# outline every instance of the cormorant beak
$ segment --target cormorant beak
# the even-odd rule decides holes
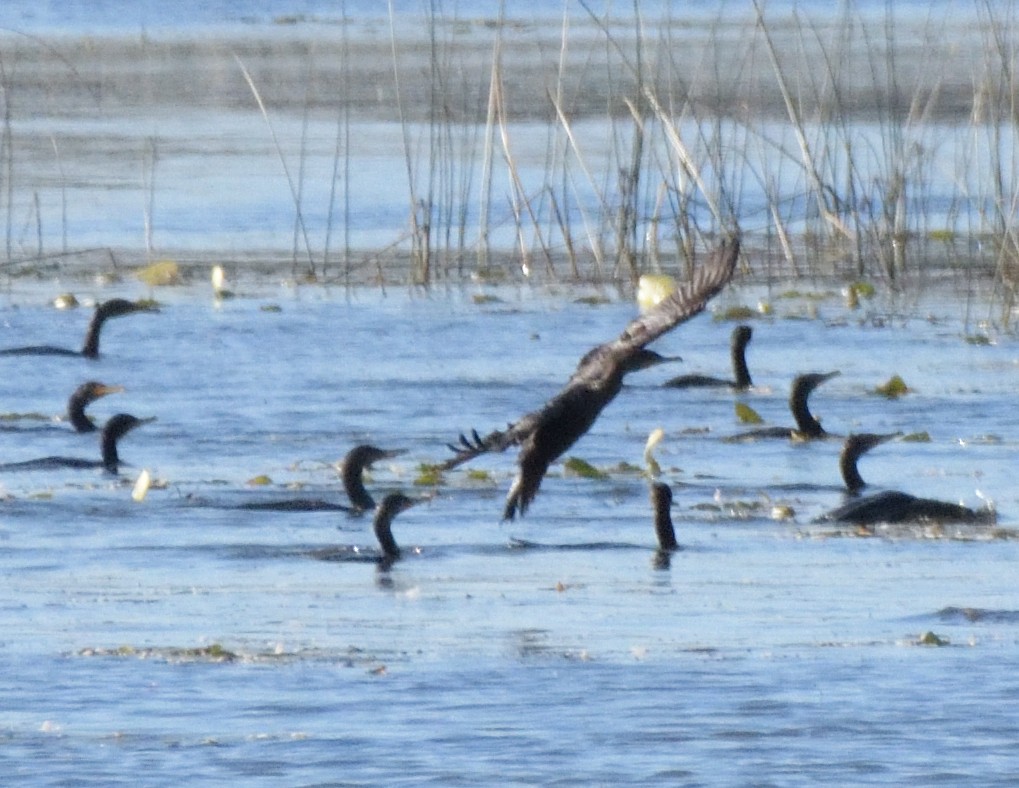
[[[120,393],[125,391],[124,386],[99,384],[94,389],[97,398],[116,393]]]

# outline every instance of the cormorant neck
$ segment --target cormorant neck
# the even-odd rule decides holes
[[[862,453],[857,445],[847,442],[842,451],[840,457],[840,471],[845,485],[848,491],[854,494],[859,492],[866,484],[859,472],[857,462],[859,457]]]
[[[654,527],[660,551],[673,551],[678,548],[671,516],[671,508],[672,496],[671,491],[666,484],[657,481],[652,487],[651,495],[654,511]]]
[[[749,388],[753,385],[746,360],[745,355],[746,347],[749,340],[749,335],[744,336],[740,335],[732,345],[731,350],[731,357],[735,380],[735,388],[740,389],[745,389]]]
[[[365,487],[363,481],[364,464],[359,462],[344,462],[341,471],[341,477],[344,488],[352,504],[359,510],[366,511],[375,508],[375,502]]]
[[[89,323],[81,353],[85,358],[95,359],[99,357],[99,339],[102,326],[106,318],[106,314],[100,305],[96,310],[92,318]]]
[[[797,432],[807,437],[819,437],[826,434],[821,424],[810,412],[808,404],[808,399],[812,389],[805,386],[797,386],[792,389],[789,403],[790,409],[795,419]]]
[[[120,436],[116,434],[111,430],[104,430],[101,439],[102,459],[104,468],[110,473],[117,474],[119,469],[119,459],[117,446],[117,442]]]
[[[88,403],[83,399],[76,396],[69,399],[68,410],[68,418],[75,431],[80,432],[94,432],[96,427],[89,417],[85,414],[84,409]]]
[[[392,514],[386,506],[380,505],[373,521],[373,530],[378,541],[384,557],[392,559],[400,556],[400,549],[391,531]]]

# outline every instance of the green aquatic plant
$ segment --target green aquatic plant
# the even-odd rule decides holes
[[[498,297],[493,295],[481,293],[472,294],[472,301],[475,305],[498,304],[504,303],[504,301]]]
[[[418,467],[418,471],[413,483],[416,486],[438,486],[445,483],[440,464],[421,463]]]
[[[718,322],[729,321],[738,321],[750,319],[760,316],[759,312],[753,308],[745,305],[740,305],[727,308],[713,314],[713,319]]]
[[[909,433],[900,438],[900,441],[906,442],[923,443],[928,443],[932,440],[928,431],[920,431],[918,432]]]
[[[734,406],[737,421],[742,424],[762,424],[764,419],[750,406],[741,402],[736,402]]]
[[[273,483],[271,478],[265,474],[260,474],[247,480],[246,484],[250,486],[267,486]]]
[[[926,631],[917,641],[917,645],[928,646],[941,647],[950,645],[950,641],[946,638],[941,637],[932,631]]]
[[[570,476],[576,476],[581,478],[601,480],[609,478],[607,473],[597,468],[582,458],[574,457],[569,457],[564,464],[565,475]]]
[[[911,392],[911,390],[900,376],[896,374],[883,384],[877,386],[874,390],[875,394],[891,399],[897,398]]]

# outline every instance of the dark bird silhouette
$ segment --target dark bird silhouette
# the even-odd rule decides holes
[[[671,488],[668,484],[661,482],[655,482],[651,485],[650,494],[654,519],[654,527],[658,543],[659,551],[666,552],[671,552],[679,549],[671,517],[671,508],[673,497]]]
[[[88,326],[83,345],[80,351],[51,346],[33,346],[10,348],[0,350],[0,355],[80,356],[91,359],[98,359],[100,332],[106,320],[142,311],[156,311],[152,306],[119,298],[114,298],[98,304]]]
[[[795,421],[795,427],[768,427],[746,431],[725,439],[730,442],[768,438],[780,438],[798,440],[810,440],[832,437],[823,428],[820,423],[810,412],[808,400],[812,392],[823,383],[839,375],[839,370],[826,373],[808,373],[797,376],[792,383],[789,400],[789,406]]]
[[[684,374],[669,380],[663,385],[674,388],[727,387],[739,391],[746,390],[753,385],[745,357],[746,348],[752,337],[752,328],[747,325],[737,325],[731,334],[730,347],[731,364],[733,369],[734,379],[723,379],[697,374]]]
[[[888,490],[864,497],[855,497],[841,506],[822,516],[819,521],[846,523],[862,526],[868,526],[880,523],[897,524],[934,522],[984,524],[993,523],[996,518],[994,511],[989,509],[977,511],[961,505],[932,499],[926,499],[902,492]],[[857,460],[864,452],[896,436],[892,435],[860,434],[847,436],[840,459],[840,469],[849,494],[855,494],[866,485],[857,469]]]
[[[428,498],[412,498],[400,493],[390,493],[385,496],[375,509],[373,520],[373,530],[379,545],[379,551],[351,546],[330,547],[313,550],[310,555],[319,560],[345,562],[370,562],[379,564],[384,570],[401,558],[402,552],[392,532],[392,523],[396,516]]]
[[[363,474],[374,462],[399,456],[404,450],[385,450],[366,443],[353,448],[345,455],[340,468],[340,478],[351,505],[346,505],[317,499],[297,498],[274,501],[251,502],[242,504],[236,508],[254,511],[344,511],[358,513],[375,508],[375,501],[364,486]]]
[[[122,386],[111,386],[95,381],[89,381],[82,384],[73,392],[68,401],[67,410],[67,417],[73,428],[80,433],[94,432],[98,429],[92,419],[86,415],[85,408],[93,402],[107,395],[124,391]]]
[[[520,446],[518,474],[509,491],[503,514],[503,519],[512,519],[518,513],[523,515],[533,500],[549,466],[589,430],[601,412],[619,393],[625,374],[662,362],[663,357],[645,346],[704,309],[709,300],[727,284],[733,275],[739,252],[739,240],[733,239],[721,245],[690,280],[645,314],[629,323],[619,338],[596,347],[583,356],[566,386],[545,405],[502,430],[481,437],[475,430],[470,439],[461,434],[459,445],[449,445],[456,455],[439,467],[448,470],[487,452],[501,452],[514,445]]]
[[[62,468],[83,469],[102,468],[112,474],[117,474],[119,469],[118,441],[126,434],[140,425],[155,421],[154,417],[141,419],[129,414],[119,413],[109,419],[100,432],[101,460],[93,460],[81,458],[53,456],[19,462],[0,464],[0,471],[16,471],[49,470]]]

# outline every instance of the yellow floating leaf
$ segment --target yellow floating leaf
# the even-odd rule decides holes
[[[759,414],[751,407],[738,401],[735,405],[735,412],[737,420],[743,424],[760,424],[764,421]]]
[[[674,292],[677,286],[674,278],[668,275],[654,274],[641,275],[638,281],[637,300],[639,308],[643,311],[651,309]]]
[[[271,479],[268,475],[262,474],[252,478],[247,481],[247,485],[258,486],[265,486],[273,484]]]
[[[78,300],[72,293],[65,293],[54,298],[52,305],[57,309],[69,309],[78,307],[80,305]]]
[[[911,391],[899,375],[893,375],[887,382],[876,387],[875,393],[890,398],[895,398],[907,394]]]
[[[422,463],[418,469],[418,474],[412,483],[416,486],[437,486],[444,482],[440,466]]]
[[[136,275],[139,280],[150,286],[166,286],[180,284],[180,273],[178,264],[173,261],[165,260],[156,262],[137,271]]]
[[[585,460],[575,457],[569,457],[564,464],[566,475],[572,475],[589,479],[608,479],[608,474],[598,469]]]

